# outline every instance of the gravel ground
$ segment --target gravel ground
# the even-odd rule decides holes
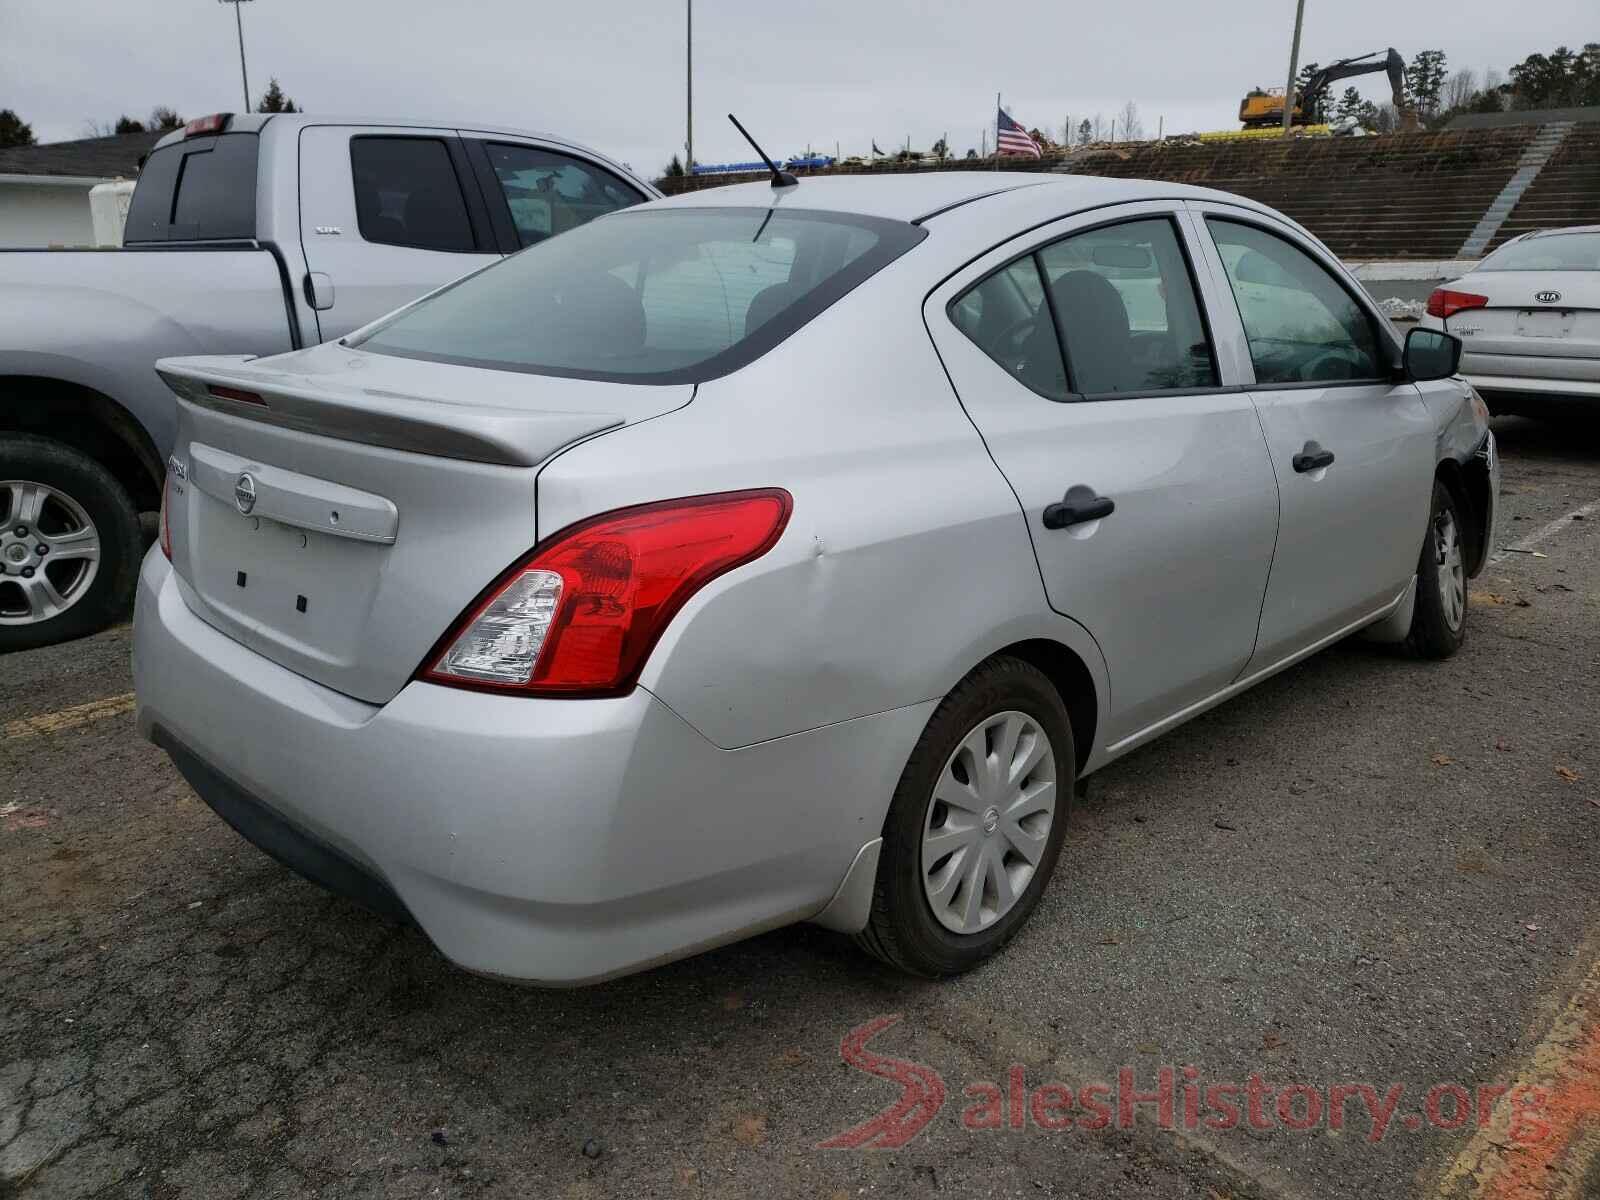
[[[1355,644],[1321,654],[1103,771],[1078,810],[1054,884],[1030,926],[996,962],[952,984],[910,982],[864,960],[845,940],[809,926],[786,930],[616,983],[570,993],[519,989],[462,974],[420,936],[319,892],[244,843],[195,798],[159,751],[135,739],[129,707],[128,630],[0,660],[0,1193],[38,1197],[982,1195],[1223,1198],[1457,1195],[1444,1173],[1472,1135],[1419,1119],[1431,1084],[1476,1087],[1517,1078],[1600,954],[1595,876],[1600,769],[1594,742],[1600,631],[1600,513],[1492,566],[1473,586],[1469,642],[1453,661],[1431,665]],[[1600,495],[1600,436],[1501,418],[1508,544]],[[1344,1085],[1405,1086],[1381,1139],[1363,1101],[1351,1102],[1344,1128],[1287,1129],[1267,1098],[1265,1128],[1181,1128],[1188,1066],[1196,1085]],[[936,1073],[946,1100],[919,1134],[891,1149],[818,1149],[897,1098],[899,1086],[843,1062],[840,1043],[854,1027],[895,1014],[870,1047]],[[1147,1102],[1129,1128],[1046,1130],[1011,1093],[1059,1080],[1082,1092],[1127,1068],[1138,1090],[1156,1092],[1163,1065],[1175,1069],[1176,1130]],[[1600,1195],[1577,1150],[1549,1173],[1547,1195]],[[1002,1129],[973,1128],[998,1107]]]

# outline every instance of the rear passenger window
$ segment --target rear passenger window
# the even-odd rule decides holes
[[[490,142],[484,148],[506,199],[521,244],[524,248],[555,234],[577,227],[603,214],[641,202],[644,195],[610,173],[594,165],[539,148]]]
[[[1218,381],[1213,352],[1179,236],[1168,218],[1123,222],[1061,239],[989,276],[956,299],[949,310],[954,323],[986,353],[1026,386],[1053,399],[1215,387]]]
[[[1129,222],[1084,232],[1044,247],[1038,254],[1065,349],[1074,391],[1084,394],[1140,393],[1216,386],[1217,376],[1211,348],[1185,258],[1171,221],[1159,218]]]
[[[350,143],[358,225],[362,238],[369,242],[439,251],[472,252],[476,246],[457,174],[443,139],[408,137],[356,137]]]
[[[1030,255],[987,277],[956,300],[949,310],[953,321],[984,352],[1022,384],[1052,399],[1067,400],[1069,391],[1059,345],[1044,298],[1044,290],[1035,259]]]

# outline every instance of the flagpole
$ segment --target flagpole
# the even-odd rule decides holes
[[[996,142],[995,143],[995,170],[999,170],[999,127],[999,114],[1001,110],[1001,93],[997,93],[996,102],[995,125]]]

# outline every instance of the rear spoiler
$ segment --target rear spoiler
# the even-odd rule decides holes
[[[453,459],[516,467],[533,467],[572,442],[626,423],[619,413],[532,412],[478,405],[467,405],[390,392],[313,383],[306,376],[263,368],[252,369],[249,355],[166,358],[156,362],[156,372],[182,401],[239,418],[345,441]]]

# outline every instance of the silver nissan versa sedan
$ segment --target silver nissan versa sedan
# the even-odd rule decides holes
[[[1019,931],[1049,884],[1078,782],[1109,761],[1356,630],[1442,658],[1462,643],[1466,584],[1491,545],[1499,472],[1482,402],[1455,374],[1459,341],[1414,329],[1403,346],[1361,288],[1317,240],[1266,207],[1222,193],[1163,183],[970,172],[741,185],[626,209],[528,249],[334,343],[277,357],[165,359],[158,368],[180,400],[161,539],[141,571],[134,651],[140,725],[219,814],[265,851],[327,886],[413,920],[460,966],[546,985],[599,981],[793,921],[820,921],[902,968],[934,977],[970,969]]]

